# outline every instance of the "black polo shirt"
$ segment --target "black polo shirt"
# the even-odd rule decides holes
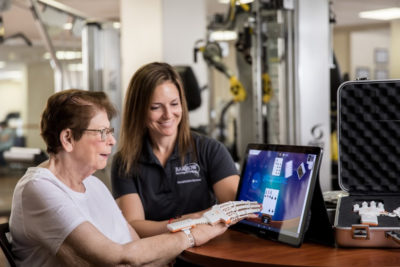
[[[167,161],[164,168],[153,153],[149,139],[146,138],[141,156],[139,162],[139,166],[138,170],[131,170],[128,175],[124,174],[121,170],[121,162],[118,152],[114,157],[112,164],[111,178],[113,195],[115,199],[127,194],[134,193],[138,193],[141,199],[147,220],[166,220],[181,215],[206,209],[217,203],[212,187],[215,183],[226,177],[239,174],[230,155],[224,145],[213,139],[198,134],[192,133],[197,152],[197,161],[192,160],[189,152],[185,157],[183,166],[178,153],[178,145],[176,144],[173,152]]]

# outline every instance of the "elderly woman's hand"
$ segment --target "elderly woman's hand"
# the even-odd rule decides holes
[[[195,227],[191,229],[191,231],[195,241],[195,246],[199,246],[204,244],[210,240],[224,233],[228,228],[228,226],[224,223],[219,223],[215,225],[210,225],[206,224],[198,225]]]

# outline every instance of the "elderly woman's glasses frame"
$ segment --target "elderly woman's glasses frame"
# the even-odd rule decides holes
[[[114,133],[114,128],[105,128],[103,129],[83,129],[83,131],[86,131],[99,132],[101,136],[101,141],[106,141],[108,135],[112,135],[113,137]]]

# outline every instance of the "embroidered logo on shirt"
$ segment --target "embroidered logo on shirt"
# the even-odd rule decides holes
[[[180,167],[175,167],[176,176],[177,175],[183,175],[191,173],[195,174],[198,178],[199,176],[200,168],[198,164],[196,163],[190,163]]]

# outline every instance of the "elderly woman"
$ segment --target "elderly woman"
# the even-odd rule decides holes
[[[67,90],[55,94],[49,98],[41,120],[41,134],[46,144],[50,158],[37,167],[29,168],[16,186],[13,198],[10,225],[13,242],[13,250],[18,266],[78,266],[90,264],[96,266],[112,266],[121,264],[134,265],[162,265],[168,263],[182,251],[192,245],[200,245],[227,230],[224,224],[211,225],[200,225],[189,232],[168,233],[141,240],[133,229],[126,221],[107,188],[100,180],[92,175],[97,170],[104,168],[115,141],[113,134],[114,129],[110,127],[110,121],[115,111],[104,93],[78,90]]]
[[[239,179],[238,172],[233,161],[226,148],[220,143],[215,140],[190,131],[185,94],[179,75],[169,64],[155,62],[143,66],[135,73],[130,82],[126,95],[121,133],[119,144],[119,150],[113,160],[112,171],[112,186],[113,194],[126,219],[135,229],[141,237],[145,237],[163,233],[167,230],[166,225],[171,218],[180,217],[184,218],[197,217],[205,210],[215,204],[235,199]]]

